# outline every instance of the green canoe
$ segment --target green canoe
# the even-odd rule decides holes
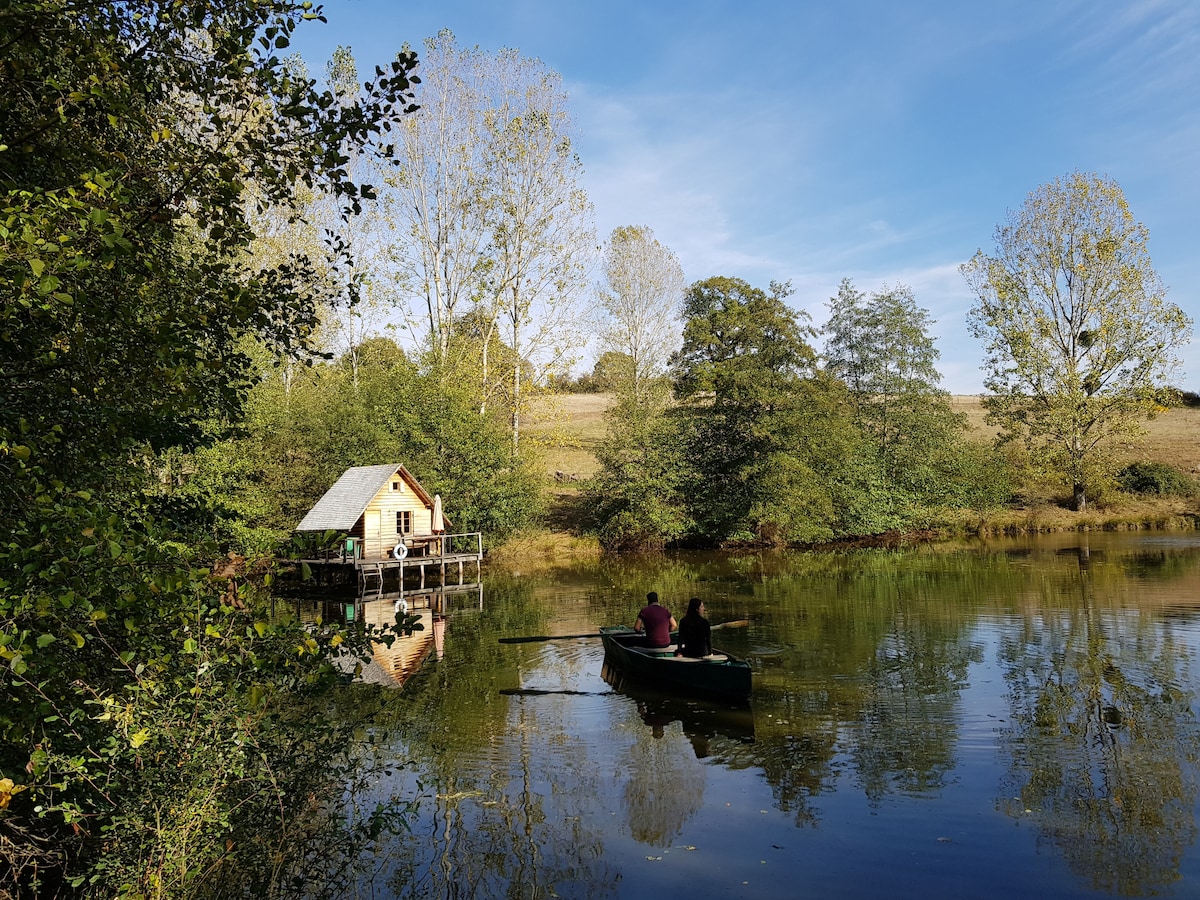
[[[747,700],[751,693],[751,666],[746,662],[721,651],[700,659],[674,656],[674,646],[666,649],[651,649],[641,646],[644,636],[622,625],[601,627],[600,631],[605,650],[605,663],[646,684],[661,689],[694,695],[736,700]]]

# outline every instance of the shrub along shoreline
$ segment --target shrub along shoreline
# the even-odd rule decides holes
[[[922,544],[948,543],[965,539],[988,539],[1071,532],[1169,531],[1200,531],[1200,501],[1195,498],[1162,497],[1154,498],[1125,498],[1080,513],[1050,503],[1036,504],[981,512],[964,510],[948,514],[945,520],[907,531],[894,531],[821,543],[794,545],[791,550],[834,552],[853,549],[892,548]],[[596,537],[585,532],[585,523],[558,516],[551,527],[528,530],[509,538],[489,551],[486,564],[495,567],[550,567],[567,561],[599,557],[604,553]],[[756,548],[752,543],[713,548],[720,551],[741,551]],[[569,500],[563,505],[576,508]]]

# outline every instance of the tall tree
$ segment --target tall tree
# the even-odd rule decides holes
[[[836,531],[838,515],[832,488],[836,469],[857,453],[839,390],[818,369],[816,351],[808,341],[816,334],[784,301],[791,286],[772,283],[769,294],[737,278],[715,277],[693,284],[684,300],[683,347],[671,358],[676,396],[684,405],[684,458],[689,459],[696,475],[687,488],[691,516],[700,535],[711,541],[756,541],[786,543],[831,537]]]
[[[665,415],[670,398],[670,385],[665,375],[670,352],[680,339],[679,315],[686,286],[680,264],[674,254],[655,239],[649,227],[625,226],[613,230],[604,249],[605,283],[600,286],[600,302],[607,316],[600,335],[602,352],[595,365],[595,380],[616,394],[617,402],[608,410],[606,435],[596,452],[602,468],[590,489],[604,544],[611,549],[654,549],[679,538],[690,526],[683,499],[683,488],[689,481],[683,453],[678,420]]]
[[[483,113],[489,104],[482,84],[492,59],[478,48],[460,49],[452,33],[444,29],[434,38],[427,39],[421,65],[420,111],[399,121],[394,170],[386,177],[389,188],[386,199],[392,226],[390,253],[397,267],[399,288],[423,311],[423,343],[431,349],[439,362],[447,362],[456,318],[469,313],[468,305],[481,298],[488,269],[491,207],[483,170]]]
[[[523,377],[527,366],[544,373],[569,370],[583,341],[586,320],[585,297],[595,246],[592,206],[578,182],[583,170],[573,145],[573,127],[560,76],[539,61],[523,58],[513,50],[501,51],[489,85],[492,102],[484,117],[486,132],[485,161],[493,220],[491,231],[492,261],[489,277],[489,299],[503,339],[518,360],[509,372],[511,387],[509,414],[513,454],[518,453],[522,418],[529,390]]]
[[[360,343],[385,325],[386,299],[392,281],[381,248],[378,201],[376,197],[360,197],[361,212],[357,215],[335,196],[299,184],[291,205],[253,206],[249,211],[249,223],[255,236],[248,253],[262,269],[271,269],[288,265],[291,259],[305,259],[311,261],[316,320],[311,340],[313,348],[330,355],[355,354]],[[338,46],[325,67],[326,81],[339,107],[351,107],[363,97],[355,61],[349,47]],[[356,182],[378,184],[382,176],[378,154],[352,142],[344,142],[345,171]],[[284,60],[287,77],[308,80],[308,67],[298,54]],[[275,359],[285,374],[284,387],[303,361],[283,353]]]
[[[318,195],[305,209],[306,223],[314,238],[331,233],[339,235],[345,263],[325,275],[330,282],[330,302],[321,311],[317,339],[322,350],[348,357],[355,384],[358,379],[359,347],[385,325],[387,312],[394,295],[395,272],[390,264],[385,233],[381,226],[385,219],[379,197],[374,195],[361,201],[362,211],[355,215],[326,195]],[[338,46],[326,64],[326,82],[342,107],[359,103],[364,93],[355,59],[349,47]],[[390,161],[353,142],[345,142],[346,170],[352,179],[379,185]],[[400,123],[405,124],[411,116],[405,116]]]
[[[444,372],[456,369],[464,357],[454,353],[456,324],[470,320],[479,339],[480,408],[486,412],[489,397],[495,396],[496,369],[502,368],[509,388],[504,392],[514,451],[518,448],[526,371],[562,367],[580,343],[580,305],[595,243],[590,204],[578,184],[581,168],[572,143],[572,124],[559,74],[511,49],[490,55],[476,48],[462,50],[448,30],[427,42],[422,76],[421,111],[401,123],[398,167],[389,180],[395,220],[392,249],[404,291],[424,307],[425,341]],[[501,366],[491,353],[497,335],[512,352]]]
[[[601,345],[605,350],[626,355],[631,362],[628,389],[637,403],[648,402],[650,385],[664,374],[671,353],[680,341],[679,315],[686,286],[683,270],[675,254],[655,238],[651,229],[643,226],[622,226],[613,230],[604,249],[604,266],[605,284],[600,287],[600,302],[607,316],[601,335]]]
[[[1140,423],[1156,411],[1159,391],[1178,362],[1174,352],[1189,339],[1191,323],[1180,308],[1166,299],[1166,291],[1149,258],[1147,227],[1134,219],[1120,185],[1104,175],[1076,172],[1038,187],[995,233],[995,255],[979,252],[960,268],[978,301],[971,313],[972,332],[984,342],[988,416],[1007,439],[1023,438],[1032,454],[1061,475],[1072,490],[1074,508],[1086,509],[1088,490],[1111,474],[1114,442],[1141,433]]]
[[[846,382],[857,423],[873,443],[883,474],[893,485],[922,502],[939,500],[950,480],[942,469],[952,460],[966,426],[965,418],[952,412],[948,393],[937,386],[942,377],[936,367],[938,352],[928,331],[931,321],[927,311],[918,307],[911,289],[903,284],[865,296],[847,278],[840,283],[838,295],[830,300],[830,317],[824,329],[826,366],[830,373]]]

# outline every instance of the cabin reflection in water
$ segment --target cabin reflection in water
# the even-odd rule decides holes
[[[411,635],[394,635],[390,644],[380,641],[371,641],[372,659],[363,665],[360,681],[400,687],[431,657],[439,661],[445,656],[445,639],[450,617],[449,605],[452,598],[461,611],[463,597],[482,607],[482,584],[469,585],[456,585],[424,591],[397,592],[369,591],[352,600],[324,601],[323,615],[382,629],[390,628],[406,616],[416,621]]]
[[[440,660],[444,655],[444,639],[446,627],[446,617],[425,611],[417,614],[417,623],[412,634],[395,637],[389,646],[381,642],[372,642],[372,660],[363,667],[361,678],[364,682],[401,685],[419,669],[432,653]],[[389,607],[379,622],[371,622],[371,613],[380,608],[381,604],[370,604],[367,611],[368,622],[386,627],[391,625],[393,616]]]

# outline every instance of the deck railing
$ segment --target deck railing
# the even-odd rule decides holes
[[[460,554],[482,556],[482,532],[440,534],[440,547],[441,555],[456,555]]]
[[[437,535],[411,535],[403,538],[403,543],[408,549],[406,560],[423,561],[449,557],[468,556],[482,558],[482,532],[468,532]],[[396,561],[393,551],[394,544],[383,542],[380,546],[382,553],[365,554],[363,540],[355,538],[344,540],[334,547],[322,549],[309,559],[313,562],[344,563],[381,562]]]

